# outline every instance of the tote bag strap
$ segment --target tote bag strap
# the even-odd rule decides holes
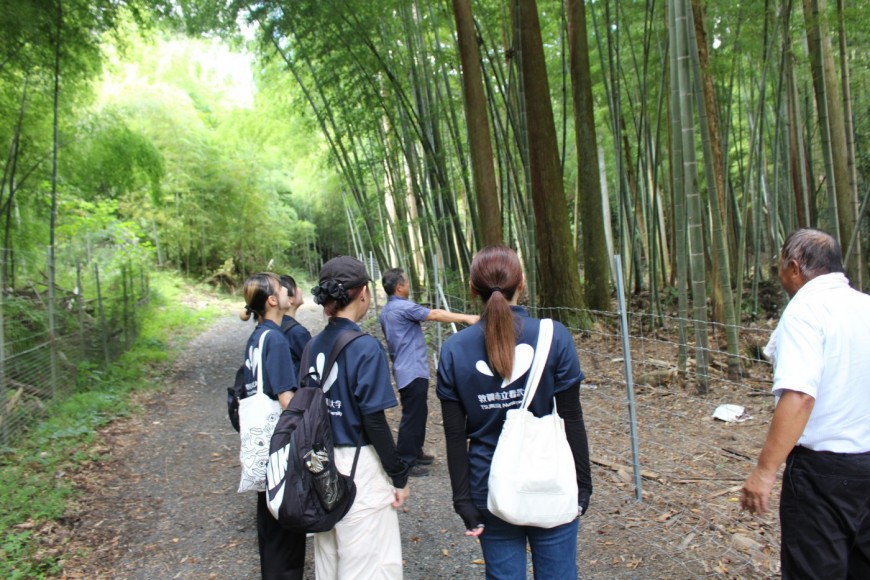
[[[263,371],[262,358],[264,342],[264,338],[269,331],[267,328],[260,337],[259,342],[257,356],[257,390],[258,394],[263,394],[264,385],[263,380]]]
[[[539,331],[534,355],[527,381],[524,395],[520,409],[526,409],[530,406],[543,373],[551,346],[553,334],[553,320],[548,318],[540,320]]]

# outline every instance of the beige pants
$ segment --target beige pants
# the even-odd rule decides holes
[[[316,579],[321,580],[402,580],[401,542],[397,512],[390,504],[394,499],[394,490],[372,445],[361,448],[355,476],[356,496],[351,509],[332,531],[314,534],[315,565]],[[336,466],[342,474],[350,474],[355,448],[342,447],[335,449]]]

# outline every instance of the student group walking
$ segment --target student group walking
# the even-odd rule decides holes
[[[470,537],[480,541],[487,579],[526,579],[529,557],[536,580],[578,578],[577,543],[581,518],[589,508],[593,485],[579,388],[584,378],[571,333],[559,322],[534,318],[519,304],[526,286],[517,253],[504,246],[489,246],[475,254],[469,275],[471,293],[481,301],[480,316],[427,308],[410,300],[410,282],[401,269],[385,270],[382,281],[388,299],[379,316],[387,347],[368,334],[341,348],[327,377],[320,378],[329,415],[335,467],[344,475],[352,475],[357,492],[348,512],[330,530],[309,535],[284,529],[270,513],[265,485],[258,491],[257,526],[262,578],[293,579],[304,576],[306,540],[313,541],[315,574],[318,579],[402,579],[401,537],[397,512],[411,494],[409,480],[428,476],[435,450],[424,450],[430,371],[422,322],[431,321],[466,324],[443,344],[437,368],[436,394],[441,406],[453,507]],[[837,242],[820,230],[802,229],[789,236],[781,251],[779,277],[791,300],[765,351],[773,359],[776,408],[758,463],[743,485],[741,505],[752,513],[765,513],[778,468],[786,463],[780,511],[783,578],[870,578],[870,369],[870,297],[848,287]],[[245,309],[241,318],[257,322],[245,348],[245,394],[250,397],[260,391],[286,410],[304,377],[320,370],[341,335],[359,328],[372,303],[369,274],[361,261],[342,255],[325,262],[312,295],[329,319],[326,328],[313,338],[294,318],[304,296],[291,277],[264,273],[251,276],[244,284]],[[535,474],[535,481],[562,479],[551,495],[570,496],[554,520],[551,506],[533,508],[552,512],[519,516],[504,508],[504,468],[491,469],[496,451],[514,443],[507,433],[523,414],[552,430],[564,449],[549,474]],[[384,411],[401,404],[401,417],[395,441]],[[388,357],[392,364],[399,399],[394,393]],[[306,361],[319,361],[299,368],[307,344]]]

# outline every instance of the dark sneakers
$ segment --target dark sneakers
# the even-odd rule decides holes
[[[432,464],[435,458],[431,455],[422,452],[417,458],[414,464],[409,471],[409,477],[422,477],[430,474],[430,470],[427,466]]]
[[[409,477],[421,477],[430,475],[430,470],[424,466],[415,464],[415,465],[411,467],[408,473]]]

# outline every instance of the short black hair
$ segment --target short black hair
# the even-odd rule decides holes
[[[295,295],[297,287],[296,281],[292,276],[286,275],[280,275],[279,278],[281,285],[288,289],[288,293],[291,297]]]
[[[392,296],[395,292],[397,286],[405,280],[405,276],[403,270],[399,268],[392,268],[385,271],[382,278],[382,284],[385,291],[388,296]]]

